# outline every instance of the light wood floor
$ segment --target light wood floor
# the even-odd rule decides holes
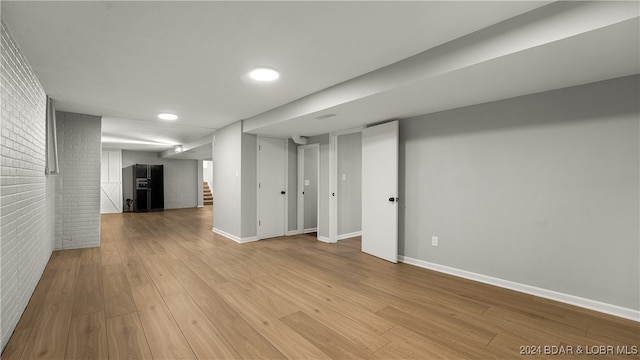
[[[293,236],[240,245],[211,233],[212,207],[142,214],[128,213],[102,216],[102,244],[100,248],[60,251],[54,253],[1,359],[105,359],[109,358],[200,359],[234,358],[251,359],[328,359],[393,358],[416,359],[446,358],[510,359],[521,358],[521,346],[535,346],[524,350],[545,352],[544,346],[572,346],[575,354],[577,346],[640,345],[640,324],[527,295],[444,275],[405,264],[392,264],[361,253],[359,239],[346,240],[332,245],[319,242],[308,236]],[[597,359],[614,358],[618,348],[590,348],[590,352],[605,352]],[[571,358],[567,356],[547,356],[554,359]],[[595,358],[584,354],[575,358]]]

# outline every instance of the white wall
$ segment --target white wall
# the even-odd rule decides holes
[[[56,189],[56,249],[67,249],[100,246],[100,188],[101,156],[101,117],[63,112],[56,112],[60,173],[57,180]]]
[[[130,166],[137,164],[163,165],[164,183],[164,199],[165,209],[190,208],[198,207],[198,186],[202,189],[202,182],[198,180],[198,160],[184,160],[163,158],[159,158],[157,153],[153,152],[147,152],[123,150],[122,154],[123,180],[123,195],[124,199],[133,198],[133,177]],[[127,210],[126,202],[123,202],[125,210]]]
[[[624,78],[447,111],[401,121],[400,158],[400,254],[410,258],[545,289],[634,310],[640,310],[639,178],[640,144],[639,76]],[[431,235],[439,236],[439,247],[430,246]]]
[[[34,73],[3,23],[1,29],[1,63],[2,85],[0,89],[1,99],[0,138],[1,142],[0,173],[0,299],[1,349],[5,347],[40,278],[54,246],[55,192],[56,176],[44,176],[46,148],[46,95]]]

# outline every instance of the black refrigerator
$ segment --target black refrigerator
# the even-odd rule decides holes
[[[137,164],[133,166],[134,190],[134,210],[138,212],[151,211],[160,211],[164,209],[164,195],[163,172],[163,165],[157,165]]]

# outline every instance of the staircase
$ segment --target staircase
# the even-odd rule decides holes
[[[203,203],[205,206],[208,205],[213,205],[213,196],[211,191],[207,182],[203,182]]]

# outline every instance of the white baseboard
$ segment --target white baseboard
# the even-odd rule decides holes
[[[561,302],[631,320],[640,322],[640,311],[598,301],[584,298],[551,290],[536,287],[511,281],[493,277],[459,269],[399,255],[397,259],[401,262],[455,276],[496,286],[529,294],[536,296]]]
[[[202,208],[205,206],[203,205],[197,205],[197,208]]]
[[[314,228],[305,229],[304,228],[303,233],[307,234],[305,233],[317,232],[318,229],[316,228],[318,227]]]
[[[286,236],[298,235],[299,233],[297,229],[295,230],[291,230],[286,232]]]
[[[318,235],[317,239],[320,241],[327,243],[331,243],[330,239],[327,237]]]
[[[362,234],[361,230],[356,232],[348,233],[340,235],[338,235],[337,239],[340,240],[342,240],[354,237],[361,236]]]
[[[241,238],[214,227],[212,231],[217,234],[225,237],[238,243],[246,243],[256,241],[258,240],[257,236]]]

